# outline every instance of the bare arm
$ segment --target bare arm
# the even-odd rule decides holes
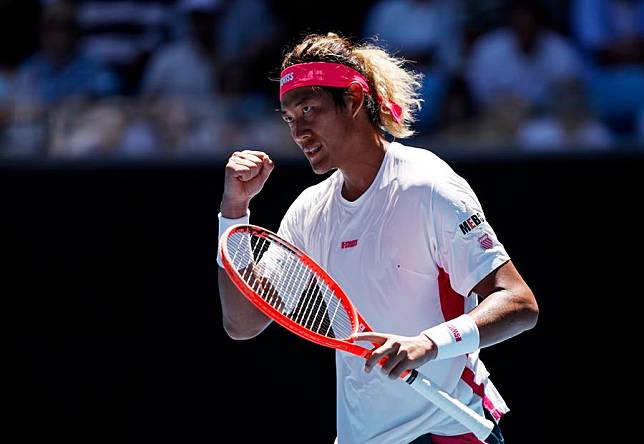
[[[219,292],[222,309],[223,323],[225,330],[230,337],[237,340],[249,339],[256,336],[264,330],[272,321],[260,311],[251,303],[246,298],[237,288],[228,276],[224,270],[220,268],[218,272],[218,278]]]
[[[475,322],[479,332],[480,348],[486,347],[512,337],[535,326],[538,318],[538,307],[533,294],[512,263],[509,261],[489,274],[471,290],[484,300],[468,314]],[[417,367],[437,357],[437,346],[424,334],[410,337],[373,332],[355,334],[354,339],[369,341],[379,345],[365,364],[365,370],[370,371],[384,357],[388,358],[381,371],[393,379],[399,378],[403,371]]]
[[[509,261],[491,273],[475,286],[472,291],[478,295],[482,300],[478,306],[468,314],[475,320],[480,336],[480,348],[486,347],[503,341],[535,326],[537,321],[539,310],[536,300],[531,290],[519,274],[512,262]]]
[[[273,163],[265,153],[257,151],[234,152],[226,165],[224,193],[221,205],[221,215],[227,218],[234,219],[242,217],[247,214],[249,203],[252,198],[260,192],[273,168]],[[251,338],[261,333],[272,321],[244,297],[222,268],[218,270],[218,283],[224,329],[231,338],[239,340]]]

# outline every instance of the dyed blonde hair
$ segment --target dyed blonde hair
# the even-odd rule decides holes
[[[420,99],[419,89],[421,85],[422,75],[404,67],[406,61],[388,54],[385,50],[373,44],[354,44],[349,40],[331,32],[326,35],[310,34],[285,54],[282,64],[282,70],[295,64],[314,62],[330,62],[343,64],[356,70],[366,78],[370,88],[370,95],[366,96],[365,105],[370,118],[375,127],[397,138],[405,138],[415,134],[410,125],[415,121],[415,113],[420,110],[422,99]],[[390,99],[402,108],[402,118],[400,122],[396,122],[390,112],[384,106]],[[334,95],[338,104],[338,95]],[[335,89],[323,87],[328,90]],[[345,88],[342,93],[347,93]]]

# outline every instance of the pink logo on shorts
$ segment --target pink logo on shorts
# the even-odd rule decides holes
[[[490,238],[488,234],[484,234],[484,235],[478,238],[478,240],[483,249],[487,250],[492,248],[494,243],[492,239]]]

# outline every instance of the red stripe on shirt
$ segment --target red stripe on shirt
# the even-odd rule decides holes
[[[461,379],[471,387],[474,393],[482,399],[484,408],[491,414],[493,418],[497,420],[501,418],[505,414],[496,407],[489,398],[485,396],[484,385],[482,384],[476,384],[475,380],[475,376],[474,372],[470,369],[466,367],[463,372]]]
[[[452,288],[450,283],[449,274],[439,267],[438,283],[441,308],[445,322],[456,318],[464,313],[465,302],[465,298],[459,294]]]

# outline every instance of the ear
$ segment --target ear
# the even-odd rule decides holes
[[[347,108],[351,114],[354,119],[357,116],[360,110],[362,109],[365,98],[365,93],[361,86],[356,83],[352,83],[348,88],[345,97],[345,101]]]

